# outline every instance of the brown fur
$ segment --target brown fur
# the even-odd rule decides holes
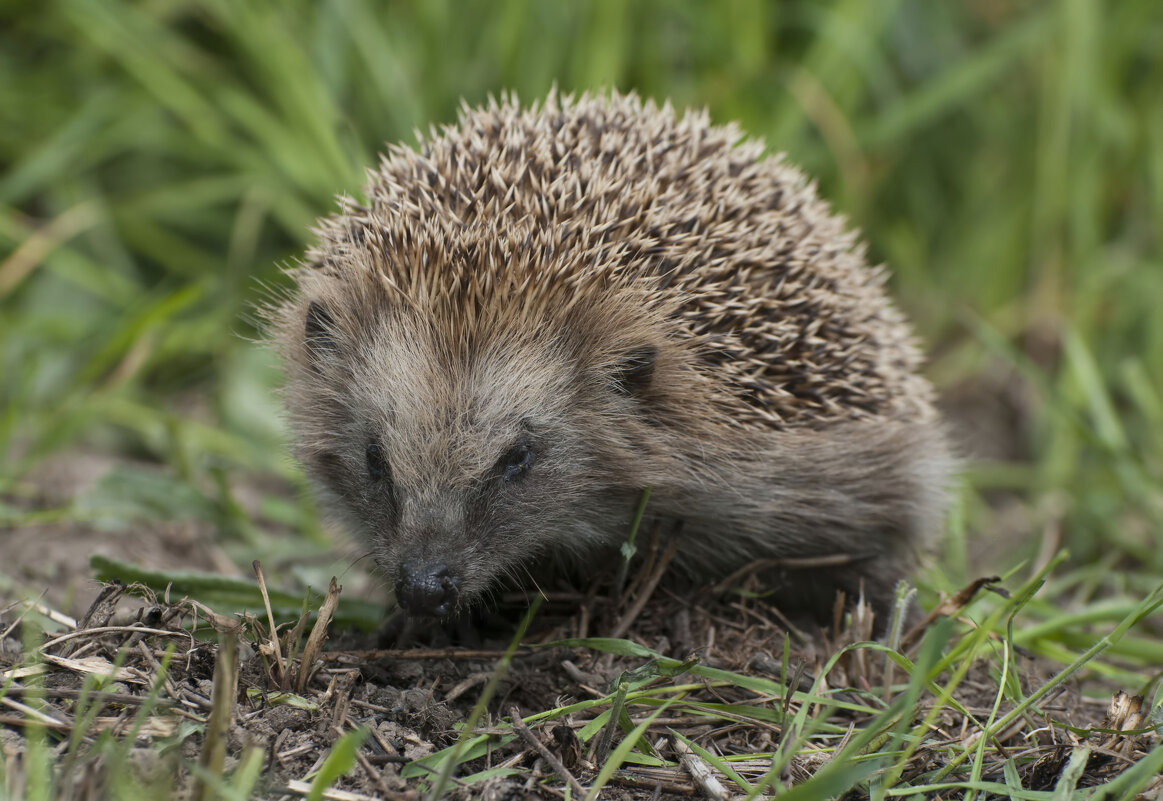
[[[800,173],[729,127],[712,127],[704,114],[678,115],[630,96],[550,97],[544,105],[523,111],[513,99],[463,111],[458,125],[432,132],[417,151],[396,147],[369,176],[366,206],[343,199],[340,214],[324,220],[304,266],[292,270],[298,291],[269,311],[288,370],[287,403],[302,462],[344,517],[373,544],[378,563],[394,578],[406,559],[447,562],[457,578],[461,605],[544,558],[582,561],[623,541],[641,489],[651,485],[650,516],[681,521],[680,568],[713,579],[759,558],[851,554],[855,562],[787,584],[813,610],[829,609],[835,590],[864,591],[881,611],[940,518],[949,463],[928,384],[915,373],[921,359],[905,322],[882,292],[883,272],[868,267],[856,242]],[[368,443],[381,447],[391,478],[370,481]],[[533,463],[513,480],[504,478],[518,447],[532,451]]]

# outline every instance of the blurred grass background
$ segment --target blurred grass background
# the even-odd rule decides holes
[[[735,120],[818,178],[822,192],[864,232],[873,260],[891,265],[895,292],[931,351],[930,369],[973,457],[936,584],[953,585],[984,560],[997,570],[1060,544],[1070,546],[1078,567],[1069,587],[1081,599],[1112,588],[1136,593],[1163,576],[1163,259],[1163,14],[1155,0],[800,2],[489,2],[334,0],[3,0],[0,16],[0,522],[10,530],[42,519],[193,517],[218,524],[226,538],[258,545],[264,537],[233,495],[238,476],[277,475],[301,487],[277,414],[277,364],[255,337],[246,312],[306,243],[313,219],[332,210],[335,192],[358,194],[364,173],[385,141],[411,140],[414,128],[452,121],[461,97],[473,105],[508,87],[530,102],[557,85],[564,91],[614,86],[685,106],[707,106],[717,121]],[[38,492],[27,479],[46,458],[79,451],[113,452],[167,465],[162,473],[124,472],[93,496],[44,508],[24,502]],[[298,531],[316,532],[312,507],[270,491],[268,515]]]

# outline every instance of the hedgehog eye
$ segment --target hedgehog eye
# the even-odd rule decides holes
[[[386,456],[381,446],[377,443],[373,441],[368,444],[366,450],[366,454],[368,474],[372,481],[379,481],[388,476],[389,472]]]
[[[502,480],[507,483],[517,480],[524,476],[535,462],[535,455],[531,446],[526,443],[520,443],[504,455],[500,461],[501,473]]]

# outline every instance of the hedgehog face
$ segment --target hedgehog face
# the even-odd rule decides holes
[[[521,580],[529,566],[547,553],[560,555],[600,541],[594,526],[608,502],[603,471],[610,443],[595,443],[583,433],[595,429],[585,418],[610,415],[608,404],[621,404],[650,378],[656,350],[647,346],[633,349],[612,369],[599,370],[592,381],[578,379],[586,370],[555,341],[536,336],[521,340],[501,331],[489,343],[483,333],[462,349],[398,309],[361,320],[315,301],[306,306],[301,355],[308,366],[293,373],[287,399],[300,436],[300,457],[342,515],[371,542],[376,560],[394,583],[398,603],[415,616],[444,616],[480,597],[500,580]]]

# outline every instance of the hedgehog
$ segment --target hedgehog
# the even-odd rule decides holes
[[[866,600],[882,619],[940,523],[951,462],[930,385],[918,372],[922,355],[906,321],[885,293],[885,269],[869,267],[860,243],[801,172],[732,125],[713,125],[705,111],[678,113],[671,106],[615,92],[550,97],[527,108],[509,94],[477,108],[462,106],[457,123],[421,134],[418,149],[392,145],[369,175],[365,202],[341,197],[338,212],[317,224],[316,242],[290,270],[293,287],[267,311],[286,369],[285,400],[297,455],[329,508],[366,541],[408,617],[454,619],[505,585],[530,587],[542,566],[563,565],[583,574],[615,559],[647,487],[646,519],[674,549],[673,573],[707,583],[759,566],[777,605],[830,617],[838,593]]]

